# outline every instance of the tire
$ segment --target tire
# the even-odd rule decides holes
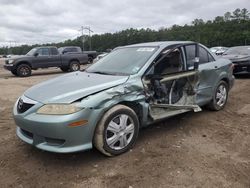
[[[19,66],[18,64],[17,70],[18,71],[16,71],[18,76],[23,77],[27,77],[31,75],[31,67],[29,65],[25,64],[20,64]]]
[[[69,67],[69,69],[71,72],[80,70],[80,63],[77,61],[71,61]]]
[[[228,96],[229,87],[227,83],[225,81],[221,80],[218,84],[215,91],[213,95],[213,99],[211,101],[208,105],[208,107],[209,109],[214,111],[218,111],[224,108],[227,102]]]
[[[12,72],[11,73],[16,76],[17,76],[17,70],[15,69],[10,71]]]
[[[139,130],[139,123],[138,118],[135,112],[130,108],[126,106],[122,105],[116,105],[105,113],[97,125],[95,133],[93,142],[95,147],[106,156],[113,156],[121,154],[128,151],[129,149],[133,147],[135,143],[138,136]],[[125,124],[121,123],[121,121],[125,121]]]
[[[69,68],[67,67],[60,67],[60,69],[64,72],[68,72],[69,70]]]
[[[88,58],[88,63],[93,63],[93,58],[94,57],[90,56]]]

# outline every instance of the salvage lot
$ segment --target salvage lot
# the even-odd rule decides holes
[[[19,78],[12,76],[10,72],[3,70],[1,61],[0,66],[0,177],[0,187],[123,187],[239,187],[250,187],[250,182],[249,178],[250,170],[250,104],[249,100],[250,94],[250,76],[245,76],[237,79],[234,87],[230,94],[228,103],[225,109],[219,112],[213,112],[205,110],[199,113],[190,112],[164,121],[141,130],[136,146],[129,152],[117,157],[107,158],[95,150],[73,154],[57,154],[41,151],[22,142],[15,136],[15,125],[11,113],[14,102],[27,88],[42,81],[64,74],[58,69],[53,69],[37,71],[30,78]]]

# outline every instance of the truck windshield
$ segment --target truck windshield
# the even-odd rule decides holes
[[[38,48],[34,48],[30,50],[26,55],[31,56],[33,56],[37,49]]]
[[[143,66],[147,61],[155,52],[157,49],[157,47],[126,47],[124,48],[116,49],[109,54],[104,57],[88,68],[87,67],[86,72],[103,74],[122,75],[129,75],[137,73]]]

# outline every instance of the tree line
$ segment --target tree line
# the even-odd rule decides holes
[[[229,47],[231,46],[246,45],[250,45],[250,15],[249,11],[245,8],[241,9],[238,8],[232,12],[227,12],[222,16],[218,16],[211,20],[204,21],[203,19],[196,19],[192,21],[191,25],[185,24],[184,26],[174,25],[171,28],[163,27],[157,30],[149,29],[134,29],[132,28],[113,33],[96,34],[91,37],[91,43],[92,49],[101,52],[106,51],[106,49],[112,49],[116,47],[131,44],[144,42],[161,41],[170,41],[175,40],[192,41],[199,42],[209,47],[216,46],[225,46]],[[30,45],[25,45],[8,48],[6,47],[0,48],[0,54],[6,54],[11,52],[13,54],[23,54],[27,53],[30,49],[37,46],[50,45],[59,47],[66,46],[82,46],[82,37],[78,37],[72,40],[67,40],[63,42],[57,43]],[[84,50],[89,50],[90,45],[89,44],[90,40],[87,37],[84,43]]]

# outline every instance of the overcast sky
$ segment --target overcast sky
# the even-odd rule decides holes
[[[161,27],[169,27],[175,24],[182,25],[191,23],[196,18],[201,18],[205,20],[212,19],[216,16],[221,15],[228,11],[231,12],[237,8],[250,8],[250,0],[170,0],[94,0],[8,0],[0,0],[0,47],[10,43],[7,41],[15,41],[18,44],[26,44],[58,42],[75,38],[80,35],[80,26],[90,26],[94,33],[99,33],[114,32],[129,28],[147,28],[158,29]],[[15,44],[12,42],[12,46]]]

